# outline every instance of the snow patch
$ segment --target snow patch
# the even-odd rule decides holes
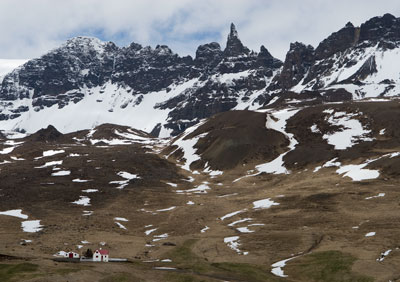
[[[275,159],[267,163],[255,166],[259,173],[286,174],[291,173],[285,168],[283,158],[286,154],[295,149],[295,147],[298,143],[293,134],[286,132],[286,125],[287,121],[299,111],[299,109],[284,109],[279,111],[269,114],[267,116],[266,128],[275,130],[284,134],[289,141],[289,150],[279,156]]]
[[[134,174],[132,174],[128,172],[121,171],[116,174],[121,177],[126,179],[127,180],[117,181],[112,181],[108,183],[111,184],[118,184],[120,185],[116,188],[118,189],[122,189],[126,187],[129,183],[130,180],[135,179],[140,179],[140,177],[138,175]]]
[[[253,202],[254,209],[267,209],[271,207],[272,206],[279,205],[279,203],[275,202],[269,198],[265,199],[256,201]]]
[[[275,275],[275,276],[282,277],[288,277],[288,275],[285,275],[283,269],[282,269],[286,264],[289,261],[297,257],[294,257],[280,261],[277,262],[271,265],[272,268],[271,273]]]
[[[247,255],[249,253],[247,252],[242,252],[239,248],[239,247],[241,244],[239,242],[239,236],[232,236],[230,237],[225,237],[224,239],[224,243],[227,244],[228,247],[235,251],[239,254]]]
[[[71,203],[78,205],[86,206],[90,206],[90,198],[89,198],[86,196],[80,196],[80,199],[73,202]]]
[[[6,147],[8,148],[4,148],[3,150],[0,150],[0,154],[4,154],[3,155],[11,153],[16,147]]]
[[[168,157],[175,153],[176,151],[181,150],[183,153],[184,164],[182,166],[183,169],[190,171],[190,165],[194,162],[200,159],[200,156],[196,154],[197,149],[193,148],[197,143],[199,139],[204,137],[208,134],[207,133],[196,136],[190,139],[184,139],[193,132],[205,122],[206,121],[203,121],[185,130],[184,134],[172,143],[171,146],[177,146],[177,149],[170,153]]]
[[[61,165],[62,165],[63,161],[61,159],[60,161],[56,161],[46,162],[44,165],[36,167],[34,168],[44,168],[52,166]]]
[[[63,171],[65,170],[61,170],[56,172],[55,172],[50,175],[53,176],[67,176],[71,174],[71,171],[65,171],[67,170]]]
[[[22,214],[22,209],[13,209],[15,210],[10,210],[2,212],[0,212],[0,215],[4,215],[16,217],[24,219],[28,219],[28,216],[24,214]]]
[[[85,180],[77,178],[78,179],[73,179],[72,182],[81,183],[83,183],[91,181],[93,180]]]
[[[119,222],[114,222],[122,229],[127,230],[127,228]]]
[[[92,193],[100,191],[97,189],[84,189],[86,190],[82,190],[82,192],[87,193]]]
[[[220,218],[222,221],[228,218],[232,217],[236,215],[244,212],[248,210],[247,209],[243,209],[243,210],[236,211],[229,213],[225,215]]]
[[[159,212],[169,211],[175,209],[176,207],[177,206],[173,206],[168,208],[156,210]]]
[[[379,193],[378,195],[374,196],[366,197],[365,199],[369,200],[370,199],[382,197],[386,196],[385,195],[385,193]]]
[[[340,127],[339,131],[336,131],[332,133],[323,134],[322,138],[326,140],[329,144],[334,146],[336,150],[344,150],[353,146],[358,143],[362,141],[371,141],[374,139],[366,136],[371,133],[371,130],[364,128],[360,121],[352,118],[362,115],[362,113],[353,114],[344,112],[335,112],[333,115],[331,111],[325,110],[324,113],[328,113],[330,116],[326,119],[329,124]]]
[[[40,220],[30,220],[28,221],[23,221],[21,224],[23,231],[26,232],[33,233],[41,231],[43,228],[44,227],[40,224]]]
[[[65,151],[63,150],[47,150],[49,151],[44,151],[42,156],[44,157],[48,157],[53,156],[57,154],[65,153]]]

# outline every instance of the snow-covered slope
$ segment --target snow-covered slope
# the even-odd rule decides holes
[[[233,108],[260,107],[267,98],[265,90],[282,62],[272,57],[264,46],[258,53],[249,50],[240,42],[235,26],[232,24],[225,51],[222,50],[217,42],[199,46],[195,59],[189,57],[180,57],[172,52],[167,46],[143,47],[135,43],[127,47],[119,48],[112,43],[89,37],[76,37],[41,57],[30,61],[5,76],[0,88],[0,130],[23,130],[31,133],[51,124],[64,133],[92,127],[104,123],[112,123],[131,126],[161,137],[175,135],[202,119]]]
[[[400,19],[388,14],[381,17],[375,17],[364,23],[359,27],[355,27],[350,23],[321,42],[315,50],[309,49],[309,55],[306,60],[294,60],[305,53],[304,48],[296,49],[297,56],[288,56],[285,63],[286,67],[292,66],[298,69],[301,65],[302,71],[297,73],[297,79],[292,85],[291,90],[295,92],[318,90],[323,94],[325,90],[341,88],[352,94],[353,99],[358,99],[383,96],[390,97],[400,95],[400,66],[394,62],[400,60]]]
[[[291,44],[284,63],[273,57],[263,45],[258,53],[246,48],[239,39],[236,27],[232,24],[225,49],[215,42],[198,46],[195,59],[189,56],[181,57],[164,45],[159,45],[154,48],[142,46],[136,43],[121,48],[112,43],[89,37],[76,37],[39,58],[31,60],[5,75],[0,87],[0,130],[23,130],[31,133],[51,124],[63,133],[90,128],[103,123],[111,123],[130,126],[161,137],[175,136],[204,119],[228,110],[256,110],[264,106],[274,107],[280,104],[268,103],[289,94],[295,94],[290,103],[306,100],[320,102],[377,97],[391,97],[400,95],[400,65],[393,63],[400,60],[400,19],[386,13],[385,16],[370,19],[358,28],[349,23],[342,29],[330,35],[315,48],[298,42]]]
[[[319,90],[343,88],[352,94],[354,99],[368,98],[382,96],[390,97],[400,95],[400,65],[393,63],[400,59],[400,48],[390,49],[379,47],[377,43],[374,47],[357,48],[344,53],[336,54],[334,65],[306,84],[302,81],[291,89],[296,92],[307,90],[312,90],[318,85]],[[324,61],[318,61],[315,65],[316,68],[324,64]]]

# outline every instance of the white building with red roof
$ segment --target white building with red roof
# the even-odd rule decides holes
[[[108,250],[98,249],[93,253],[93,261],[96,262],[108,262],[109,260],[109,252]]]

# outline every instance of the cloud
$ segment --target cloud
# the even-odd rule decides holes
[[[263,43],[275,56],[283,59],[288,49],[290,42],[299,41],[316,46],[323,39],[350,21],[357,25],[374,16],[382,15],[387,12],[400,16],[400,1],[396,0],[355,0],[351,1],[343,0],[224,0],[110,0],[1,0],[0,8],[0,58],[30,58],[37,57],[71,37],[79,35],[97,36],[104,40],[113,41],[122,46],[135,42],[145,45],[167,44],[180,55],[194,54],[198,45],[213,41],[217,41],[224,47],[230,23],[235,22],[243,43],[253,50],[258,50]]]

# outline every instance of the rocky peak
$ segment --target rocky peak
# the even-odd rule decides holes
[[[271,58],[272,56],[265,46],[263,45],[261,45],[259,55],[258,53],[258,57],[267,58]]]
[[[213,67],[215,66],[221,61],[222,57],[222,51],[220,46],[218,42],[212,42],[207,44],[201,45],[197,48],[196,53],[195,61],[196,65],[201,66],[209,66]]]
[[[315,56],[317,60],[319,60],[327,58],[338,52],[343,51],[353,46],[357,43],[358,39],[358,30],[360,29],[354,27],[352,23],[348,22],[343,28],[338,31],[333,33],[327,38],[321,42],[315,50]]]
[[[101,54],[102,54],[107,51],[110,51],[118,49],[118,48],[114,43],[110,42],[104,42],[97,38],[93,37],[82,36],[78,36],[70,39],[64,44],[60,47],[55,50],[57,51],[67,49],[73,52],[82,52],[80,53],[95,52]]]
[[[226,47],[224,51],[224,56],[227,57],[234,57],[242,55],[247,55],[251,52],[248,48],[243,45],[238,36],[238,33],[234,24],[232,23],[230,28],[230,32],[227,39],[227,43]]]
[[[63,137],[63,134],[58,131],[54,126],[50,125],[46,128],[43,128],[28,137],[29,140],[33,141],[46,142],[50,142],[58,140]]]
[[[360,30],[360,41],[366,41],[368,40],[374,43],[379,42],[382,40],[393,42],[400,42],[400,18],[396,18],[396,17],[390,14],[386,14],[381,17],[376,17],[372,18],[361,25]]]
[[[133,51],[138,51],[142,49],[143,48],[142,45],[141,45],[137,43],[133,42],[128,46],[128,50],[129,49]]]
[[[285,90],[289,89],[300,82],[304,77],[307,72],[315,61],[315,55],[314,48],[310,45],[306,45],[300,42],[290,43],[290,49],[286,56],[282,69],[281,73],[274,79],[275,81],[273,88],[279,88]]]
[[[164,45],[157,45],[154,51],[158,55],[164,56],[168,56],[173,55],[173,52],[172,51],[168,46]]]
[[[230,34],[228,35],[228,39],[237,38],[238,38],[238,33],[235,25],[233,24],[235,23],[231,23],[230,28]]]
[[[257,67],[278,68],[282,66],[282,62],[280,60],[273,57],[264,45],[263,44],[260,48],[260,52],[258,53],[256,63]]]

